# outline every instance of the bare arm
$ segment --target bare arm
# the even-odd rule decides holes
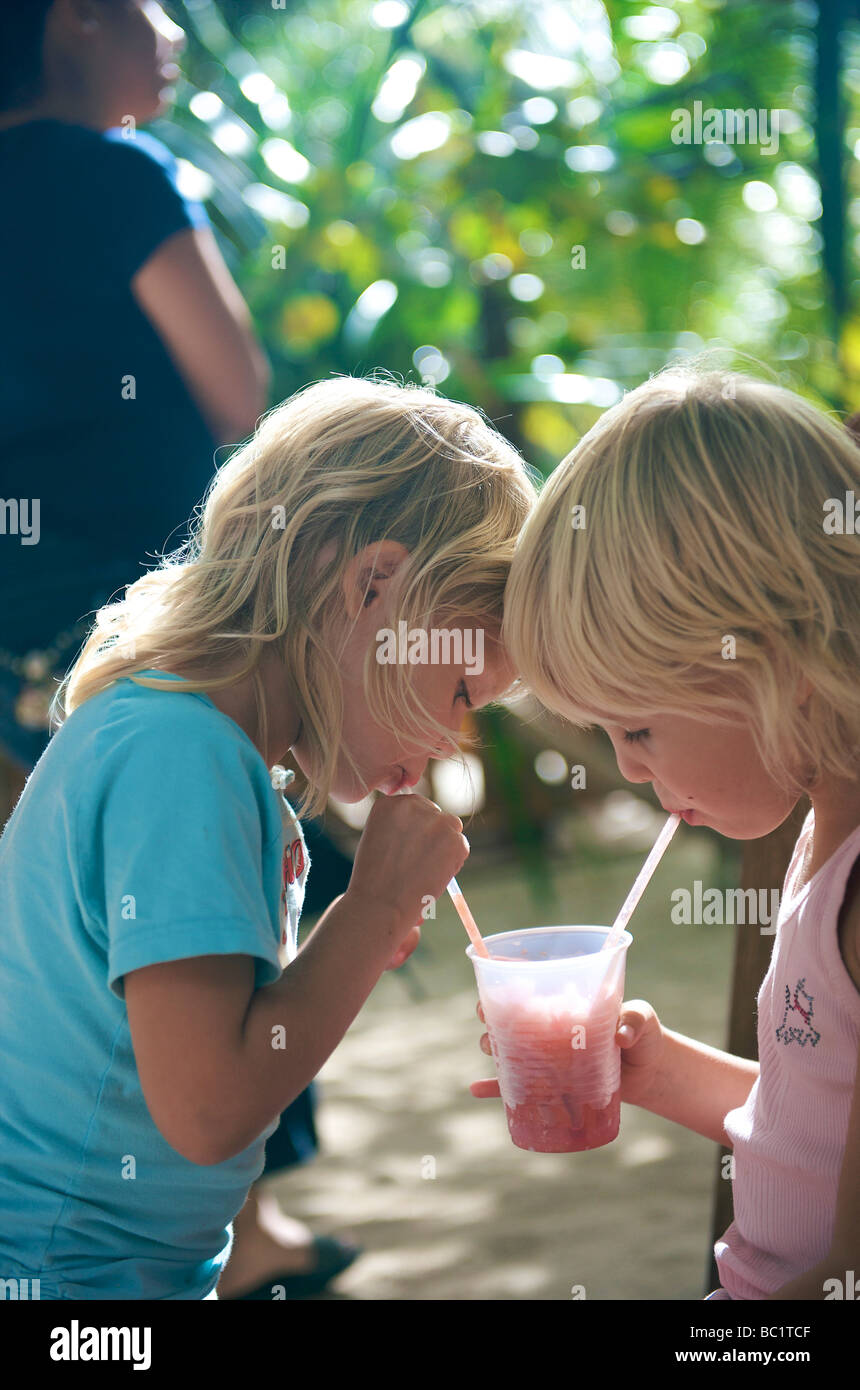
[[[304,1089],[336,1047],[387,966],[414,934],[425,893],[436,899],[464,862],[468,849],[459,818],[445,814],[422,797],[389,797],[377,799],[362,834],[348,891],[323,914],[297,956],[276,982],[255,991],[253,958],[249,955],[198,956],[142,967],[124,975],[125,1002],[140,1082],[152,1120],[170,1145],[191,1161],[205,1166],[223,1162],[247,1148]]]
[[[232,443],[250,434],[266,408],[270,367],[254,334],[247,306],[226,266],[210,228],[188,228],[165,239],[132,278],[131,289],[141,309],[156,330],[218,443]]]
[[[212,1116],[212,1131],[226,1141],[226,1158],[240,1152],[294,1099],[316,1075],[343,1038],[395,952],[403,934],[391,916],[383,936],[379,934],[387,916],[376,903],[353,901],[345,894],[336,900],[321,918],[299,953],[278,981],[252,994],[235,1043],[235,1111],[226,1117],[222,1098],[216,1115]]]
[[[658,1072],[653,1087],[646,1098],[638,1102],[643,1108],[686,1127],[729,1148],[733,1145],[723,1126],[728,1112],[744,1104],[759,1073],[759,1062],[741,1058],[699,1042],[663,1027],[664,1044]]]
[[[171,1146],[191,1161],[205,1166],[224,1161],[245,1149],[309,1084],[343,1037],[396,950],[403,933],[392,918],[390,932],[382,935],[379,906],[349,902],[344,894],[327,909],[297,956],[275,983],[254,991],[253,958],[245,955],[198,956],[141,968],[124,976],[125,998],[140,1081],[152,1119]]]

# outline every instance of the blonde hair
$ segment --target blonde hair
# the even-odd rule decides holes
[[[216,473],[185,545],[127,588],[124,598],[101,608],[80,654],[54,698],[56,723],[122,676],[147,667],[202,669],[205,675],[181,685],[153,677],[131,676],[140,685],[174,692],[211,691],[252,676],[263,748],[267,739],[265,704],[258,666],[265,644],[272,643],[284,665],[285,682],[300,716],[315,774],[298,807],[303,813],[318,814],[325,806],[337,765],[344,703],[331,623],[343,609],[342,582],[349,562],[368,545],[394,539],[407,549],[397,608],[410,627],[421,627],[441,612],[499,633],[504,589],[517,536],[537,497],[534,484],[521,456],[470,406],[443,398],[430,388],[346,376],[310,384],[262,418],[255,433]],[[363,676],[373,716],[403,737],[430,730],[442,738],[452,734],[428,713],[402,664],[381,669],[371,645]]]
[[[785,388],[744,375],[693,364],[665,369],[608,410],[552,474],[519,541],[506,596],[502,635],[520,676],[543,703],[581,727],[662,712],[732,721],[747,717],[760,754],[776,781],[799,795],[825,772],[844,777],[860,753],[860,639],[857,599],[860,535],[825,532],[828,500],[860,495],[860,449],[839,423]],[[804,709],[797,693],[805,676],[813,689]]]

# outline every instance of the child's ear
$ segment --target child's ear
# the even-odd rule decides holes
[[[346,609],[350,619],[355,620],[361,612],[379,603],[387,591],[391,580],[410,553],[400,542],[385,541],[368,545],[349,562],[345,571],[342,585]]]

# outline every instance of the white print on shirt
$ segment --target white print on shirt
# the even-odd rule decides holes
[[[810,1026],[813,1015],[813,997],[805,991],[806,977],[799,979],[792,995],[787,984],[785,988],[785,1008],[782,1023],[776,1030],[776,1039],[787,1045],[794,1039],[803,1046],[809,1041],[814,1047],[820,1039],[820,1033]],[[798,1023],[788,1024],[789,1014],[793,1014],[806,1026],[800,1027]]]

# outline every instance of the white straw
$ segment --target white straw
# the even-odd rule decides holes
[[[681,818],[676,812],[668,818],[635,881],[601,949],[603,951],[612,949],[618,942],[649,881],[677,828]]]

